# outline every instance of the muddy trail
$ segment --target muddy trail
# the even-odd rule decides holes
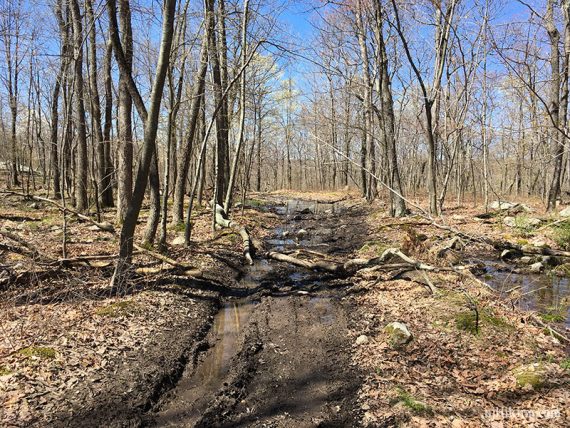
[[[146,426],[208,427],[219,426],[309,427],[318,426],[356,426],[358,418],[355,401],[361,377],[350,364],[351,345],[348,332],[351,311],[350,282],[321,273],[307,271],[280,262],[257,259],[253,266],[246,268],[235,289],[229,289],[222,296],[222,307],[215,316],[208,335],[198,347],[200,352],[188,364],[174,388],[163,395],[145,421]],[[279,216],[281,223],[264,243],[268,249],[283,251],[303,249],[343,258],[361,246],[366,235],[362,208],[295,200],[267,208]]]

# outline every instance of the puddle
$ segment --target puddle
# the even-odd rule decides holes
[[[276,212],[281,215],[287,215],[301,213],[324,214],[330,214],[338,212],[339,208],[338,204],[328,203],[322,203],[314,201],[294,200],[287,200],[284,205],[276,207]]]
[[[215,317],[212,328],[217,340],[213,347],[208,350],[203,358],[198,364],[194,373],[188,378],[184,377],[177,386],[178,392],[177,403],[183,403],[186,420],[190,421],[200,416],[208,406],[210,397],[218,391],[229,371],[231,359],[239,350],[238,340],[241,331],[248,321],[256,302],[246,301],[230,301],[225,304]],[[158,420],[158,425],[166,424],[174,418],[181,409],[175,408],[170,408],[164,412]]]
[[[502,266],[495,263],[487,267],[487,272],[483,280],[500,292],[504,293],[516,287],[519,287],[516,292],[520,297],[520,307],[529,310],[535,310],[543,314],[556,314],[564,318],[564,323],[566,327],[570,327],[570,279],[565,277],[559,277],[552,274],[542,274],[514,273]]]

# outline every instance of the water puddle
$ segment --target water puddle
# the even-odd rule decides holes
[[[243,328],[247,323],[256,303],[251,301],[230,301],[225,304],[215,317],[212,328],[216,338],[216,342],[213,347],[208,350],[203,358],[198,364],[195,371],[188,377],[182,378],[177,387],[178,391],[177,400],[178,405],[163,412],[157,420],[159,426],[171,423],[183,412],[186,423],[198,418],[207,408],[211,397],[218,391],[229,372],[231,359],[239,350],[238,339]],[[178,408],[182,405],[183,409]]]
[[[332,203],[324,203],[313,201],[298,200],[294,199],[295,200],[287,200],[284,205],[276,207],[276,212],[281,215],[300,214],[330,214],[338,212],[339,207],[338,204]]]
[[[495,263],[487,265],[484,280],[496,290],[505,294],[510,291],[514,291],[511,297],[520,296],[519,302],[520,308],[539,311],[547,319],[564,323],[566,327],[570,327],[570,279],[566,277],[559,277],[553,274],[514,273],[508,266],[499,265]]]

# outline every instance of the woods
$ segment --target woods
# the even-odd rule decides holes
[[[496,409],[538,409],[567,427],[569,390],[570,291],[570,0],[291,0],[46,0],[3,0],[0,6],[0,423],[10,426],[78,426],[87,419],[95,425],[156,426],[481,426],[507,417]]]

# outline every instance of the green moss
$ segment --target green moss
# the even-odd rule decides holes
[[[508,321],[501,317],[495,315],[491,309],[479,309],[479,332],[482,328],[500,330],[510,330],[514,328]],[[468,311],[463,311],[456,314],[454,318],[456,327],[461,330],[466,331],[472,334],[478,334],[477,327],[477,314],[472,310]]]
[[[400,388],[398,391],[397,397],[393,400],[392,404],[402,403],[406,407],[416,414],[433,414],[433,411],[430,406],[418,400],[405,390]]]
[[[568,371],[570,371],[570,358],[566,358],[560,362],[560,367]]]
[[[8,368],[4,366],[0,366],[0,376],[5,376],[9,375],[13,373],[13,371]]]
[[[94,313],[99,316],[117,317],[124,316],[132,315],[138,311],[138,305],[131,301],[121,301],[97,308]]]
[[[521,367],[515,370],[514,375],[516,380],[517,386],[522,387],[529,385],[534,389],[540,389],[545,383],[545,375],[543,363],[536,363]]]
[[[559,247],[565,250],[570,250],[570,222],[564,222],[557,225],[553,230],[553,238]]]
[[[539,314],[541,318],[542,319],[547,322],[557,323],[558,322],[562,322],[565,320],[565,316],[560,313],[552,312],[548,312],[550,313],[543,313]]]
[[[178,222],[170,227],[171,229],[177,232],[184,232],[185,230],[185,223],[183,222]]]
[[[457,328],[461,330],[466,331],[472,334],[478,334],[477,317],[473,311],[467,312],[461,312],[455,315],[455,323]]]
[[[391,248],[387,245],[379,241],[368,241],[360,248],[359,253],[372,253],[375,255],[380,256],[386,249]]]
[[[263,200],[255,199],[246,199],[245,204],[245,205],[253,207],[263,207],[268,205],[270,203],[268,202]]]
[[[45,359],[52,359],[56,357],[56,353],[55,349],[47,347],[40,347],[30,346],[19,350],[19,353],[27,357],[37,357]]]

